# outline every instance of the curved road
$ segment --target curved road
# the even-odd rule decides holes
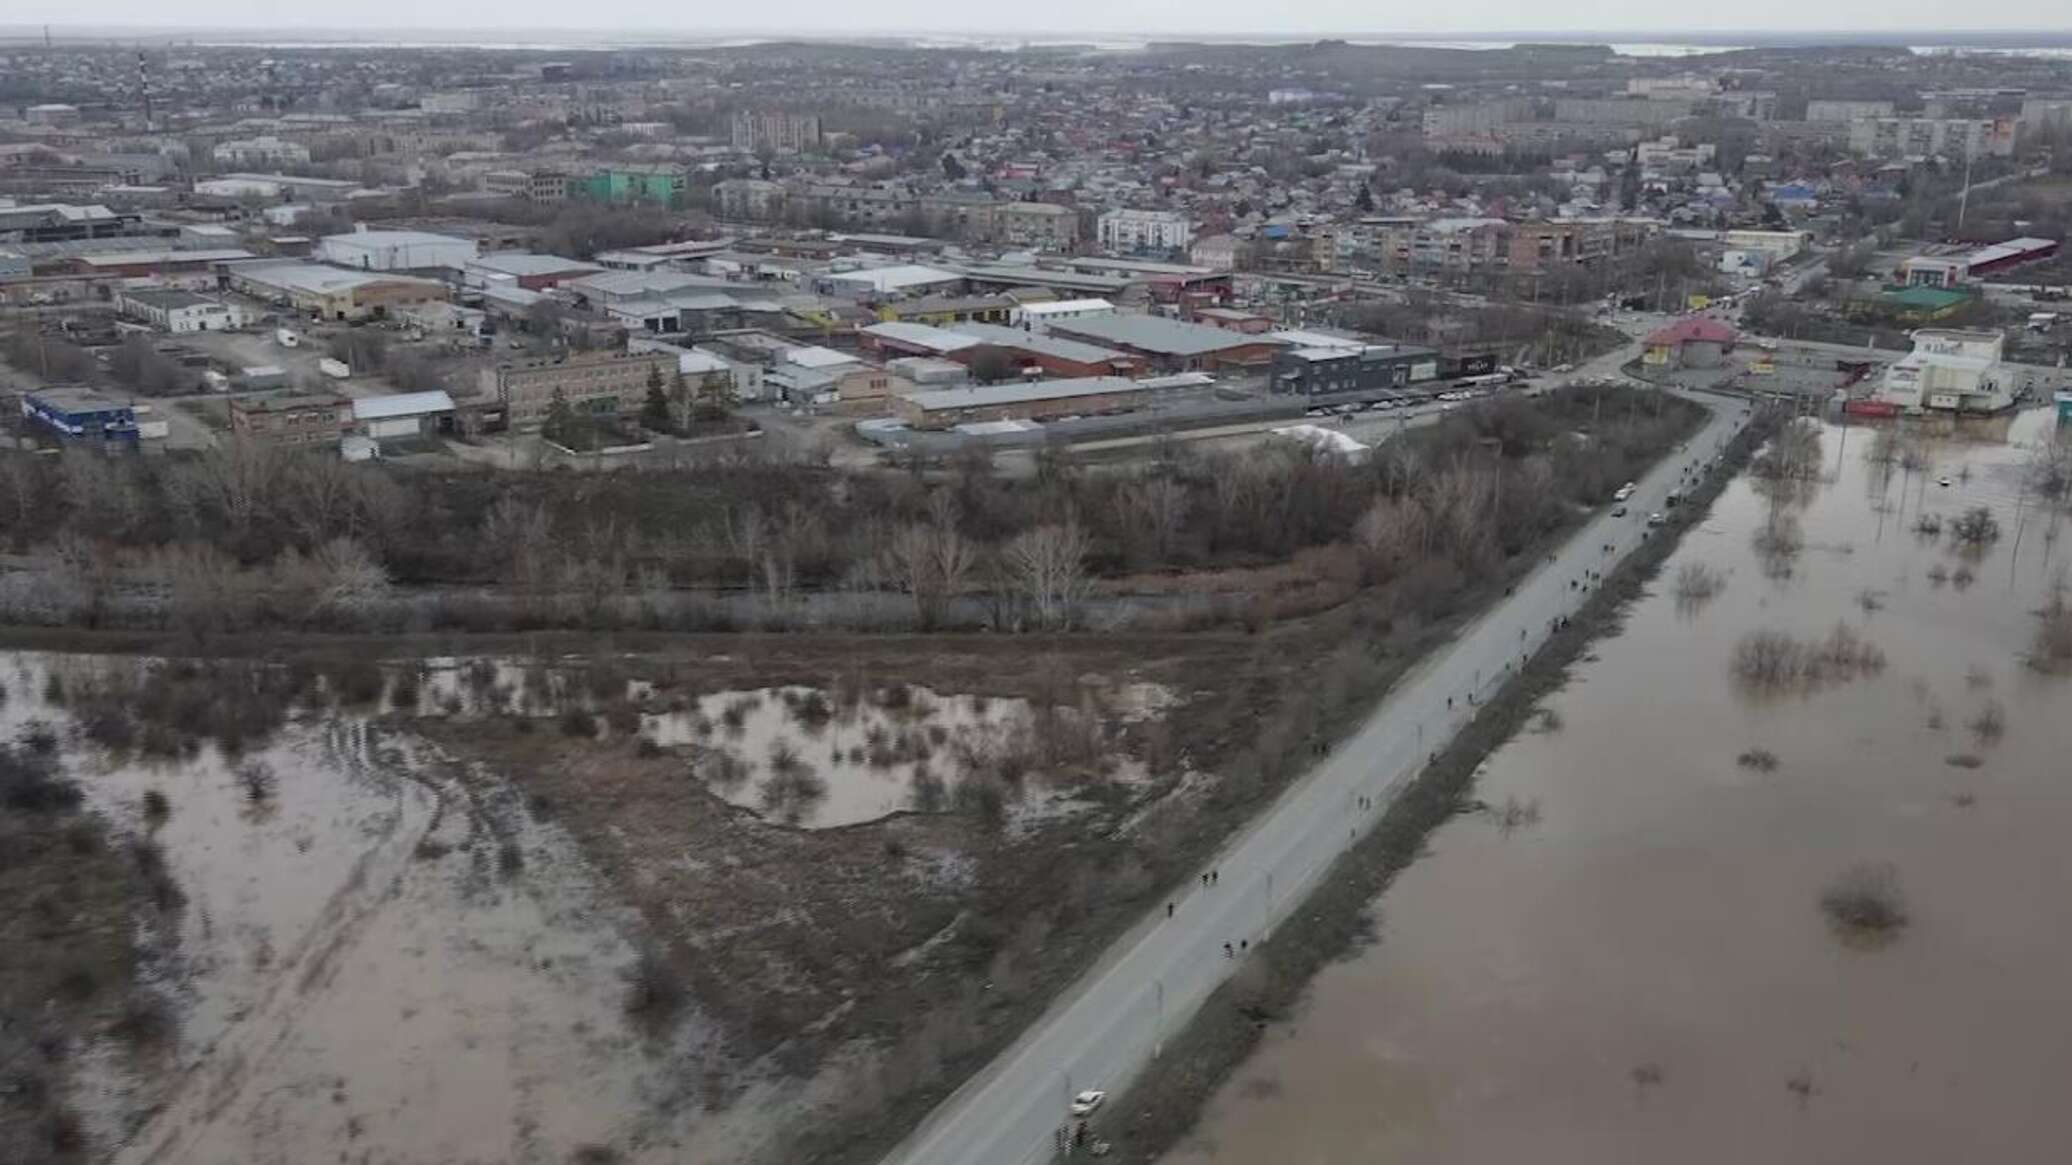
[[[1641,542],[1646,516],[1743,423],[1746,413],[1735,403],[1693,397],[1714,411],[1706,426],[1643,479],[1621,519],[1606,508],[1518,586],[1515,593],[1402,678],[1357,733],[1283,793],[1273,807],[1230,841],[1214,863],[1216,884],[1184,886],[1170,919],[1162,907],[1127,933],[1015,1043],[941,1104],[887,1159],[888,1165],[1025,1165],[1050,1158],[1077,1090],[1120,1090],[1244,957],[1226,957],[1223,944],[1260,944],[1357,832],[1365,832],[1431,753],[1443,747],[1473,711],[1468,698],[1489,695],[1548,634],[1553,620],[1578,608],[1588,571],[1603,571]]]

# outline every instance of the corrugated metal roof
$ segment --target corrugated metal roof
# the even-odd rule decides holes
[[[864,334],[901,344],[937,352],[952,352],[975,346],[980,341],[957,331],[924,325],[893,321],[866,326],[859,330]]]
[[[1119,314],[1072,319],[1052,324],[1053,329],[1097,341],[1102,341],[1162,355],[1191,356],[1262,344],[1279,344],[1268,335],[1236,333],[1222,329],[1151,316]]]
[[[1148,387],[1123,377],[1090,377],[1043,381],[1033,381],[981,386],[925,390],[907,394],[906,399],[925,411],[992,407],[1036,401],[1144,391]]]
[[[1129,354],[1060,336],[1031,332],[1006,326],[975,323],[958,323],[950,329],[980,342],[1032,352],[1078,363],[1095,364],[1135,360]]]
[[[442,390],[436,390],[356,399],[352,403],[355,420],[365,420],[424,415],[454,410],[455,405],[449,394]]]

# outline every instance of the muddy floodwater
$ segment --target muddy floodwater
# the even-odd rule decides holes
[[[2021,489],[2026,446],[2051,436],[2045,412],[1920,440],[1912,468],[1866,462],[1877,429],[1825,427],[1817,479],[1783,491],[1743,475],[1679,548],[1619,632],[1596,645],[1540,720],[1490,757],[1475,793],[1491,809],[1454,818],[1376,904],[1380,942],[1318,975],[1307,1003],[1217,1092],[1196,1131],[1165,1159],[1171,1164],[1399,1162],[2063,1161],[2072,1145],[2071,927],[2072,681],[2025,667],[2040,608],[2072,555],[2072,540]],[[1842,624],[1881,666],[1826,667],[1816,681],[1745,683],[1734,666],[1750,632],[1775,631],[1810,644]],[[1821,897],[1852,868],[1879,869],[1899,893],[1906,924],[1879,941],[1833,927]],[[1959,554],[1947,527],[1964,508],[1990,506],[2002,533],[1983,553]],[[1719,571],[1724,583],[1709,599],[1675,593],[1689,563]],[[1923,513],[1944,519],[1940,536],[1915,532]]]
[[[665,1144],[689,1138],[702,1025],[687,1022],[673,1047],[642,1049],[621,1008],[635,919],[606,896],[566,834],[534,820],[517,794],[457,780],[454,764],[359,713],[301,711],[265,740],[228,757],[213,740],[189,754],[157,759],[97,748],[82,737],[68,693],[154,665],[148,660],[21,653],[5,656],[4,726],[10,737],[39,721],[66,735],[65,759],[92,805],[123,835],[157,842],[182,901],[148,937],[144,982],[176,1018],[168,1070],[144,1078],[110,1045],[84,1049],[71,1100],[88,1118],[98,1160],[157,1165],[276,1161],[564,1161],[573,1148],[638,1133]],[[142,809],[147,792],[162,795],[170,809],[157,821]],[[265,795],[255,796],[242,774],[264,771]]]

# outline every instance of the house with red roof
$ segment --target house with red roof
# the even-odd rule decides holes
[[[1706,315],[1695,315],[1682,318],[1648,335],[1644,341],[1643,364],[1671,368],[1719,368],[1739,337],[1735,329],[1721,320]]]

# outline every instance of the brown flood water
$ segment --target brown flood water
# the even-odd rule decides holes
[[[2059,1161],[2072,1151],[2072,1031],[2068,843],[2072,828],[2072,679],[2042,677],[2022,666],[2040,604],[2072,552],[2027,505],[2017,548],[2018,444],[2050,439],[2048,414],[2037,411],[1929,445],[1933,469],[1883,479],[1863,458],[1873,430],[1824,431],[1824,476],[1797,510],[1805,547],[1772,578],[1750,545],[1771,509],[1745,476],[1730,488],[1625,622],[1548,702],[1561,723],[1521,734],[1491,756],[1476,792],[1486,804],[1528,807],[1504,829],[1489,814],[1457,817],[1377,903],[1380,943],[1317,977],[1307,1003],[1217,1092],[1196,1131],[1167,1163],[1762,1161]],[[1806,693],[1755,695],[1736,684],[1729,662],[1744,633],[1768,627],[1814,638],[1843,621],[1887,655],[1883,672]],[[1848,867],[1869,861],[1894,869],[1912,924],[1882,949],[1839,941],[1817,905],[1823,889]],[[1948,541],[1913,534],[1915,515],[1991,505],[2005,530],[1966,587],[1930,581],[1930,568],[1958,569]],[[1679,567],[1697,561],[1727,572],[1724,592],[1680,610],[1673,592]],[[1982,742],[1966,727],[1991,700],[2005,709],[2005,736]],[[1736,764],[1749,748],[1775,752],[1774,771]],[[1968,753],[1983,761],[1974,769],[1945,762]]]
[[[350,711],[305,712],[234,763],[209,742],[192,758],[158,761],[109,754],[73,736],[70,709],[41,695],[52,672],[76,686],[99,674],[150,666],[139,659],[10,653],[0,723],[10,737],[39,720],[67,734],[66,760],[95,808],[124,836],[155,839],[186,902],[150,935],[145,981],[177,1018],[169,1072],[142,1077],[107,1038],[83,1050],[70,1099],[88,1118],[98,1160],[128,1165],[225,1165],[232,1162],[563,1162],[581,1145],[615,1145],[625,1162],[735,1158],[769,1135],[764,1116],[745,1104],[723,1117],[706,1111],[704,1075],[714,1033],[694,1012],[662,1042],[631,1029],[621,1007],[637,919],[607,893],[565,832],[534,819],[518,793],[486,778],[465,784],[423,744]],[[278,782],[264,805],[251,803],[233,773],[250,760],[267,764]],[[166,793],[173,809],[162,825],[146,822],[139,807],[147,789]]]

